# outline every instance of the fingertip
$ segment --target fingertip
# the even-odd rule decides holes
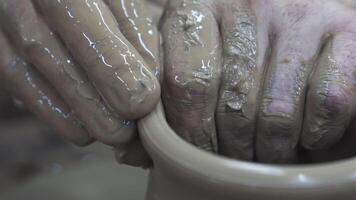
[[[152,161],[149,156],[147,152],[145,150],[140,140],[137,140],[132,143],[124,147],[114,149],[115,155],[116,160],[121,164],[124,164],[136,167],[140,167],[147,168],[152,165]]]
[[[277,138],[271,143],[262,143],[260,142],[256,149],[256,160],[259,162],[263,163],[280,164],[290,164],[297,163],[298,159],[297,150],[296,148],[291,148],[286,144],[289,142],[282,138]],[[283,145],[278,145],[278,144],[282,144]]]
[[[299,137],[299,123],[297,123],[293,120],[282,116],[264,116],[259,119],[257,131],[256,150],[256,157],[257,161],[265,163],[277,163],[284,164],[295,163],[297,160],[297,148]]]
[[[306,114],[304,122],[303,129],[301,136],[301,146],[306,149],[311,150],[320,150],[329,149],[340,141],[347,127],[345,126],[349,123],[346,123],[347,119],[343,116],[335,114],[336,118],[331,118],[327,116],[332,113],[330,112],[324,113],[327,109],[318,105],[313,105],[312,102],[316,103],[314,98],[314,101],[309,100],[307,103],[307,108],[308,112]]]
[[[83,147],[87,146],[95,142],[95,139],[92,138],[86,135],[85,135],[77,140],[71,142],[77,146],[82,147]]]
[[[323,129],[319,129],[316,127],[317,128],[313,129],[315,131],[308,130],[304,132],[302,138],[301,143],[302,147],[308,150],[324,150],[329,149],[338,143],[341,139],[344,134],[345,128],[343,127],[323,127]]]
[[[130,92],[130,96],[127,101],[127,106],[118,105],[119,114],[125,119],[130,120],[139,119],[143,117],[148,114],[155,109],[160,99],[161,89],[158,81],[155,77],[152,83],[153,87],[151,87],[143,86],[143,89],[138,91]]]
[[[75,145],[80,147],[84,147],[89,145],[95,142],[96,140],[90,136],[90,134],[82,127],[78,127],[78,132],[73,135],[75,135],[77,136],[73,138],[71,142]]]

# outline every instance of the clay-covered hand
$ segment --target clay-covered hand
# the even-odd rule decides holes
[[[11,93],[24,102],[28,108],[51,124],[65,138],[79,145],[86,145],[95,139],[116,148],[120,161],[140,166],[144,154],[143,149],[137,138],[136,126],[134,120],[142,117],[155,108],[160,97],[159,74],[159,37],[154,23],[152,24],[145,6],[145,0],[57,0],[35,0],[31,1],[15,0],[1,0],[0,5],[0,20],[1,24],[0,43],[0,73],[1,79]]]
[[[233,158],[272,163],[289,163],[298,161],[297,153],[299,146],[308,150],[328,148],[338,143],[356,112],[356,12],[346,1],[332,0],[225,0],[218,1],[207,0],[170,0],[162,24],[162,32],[165,43],[163,97],[167,118],[172,127],[185,139],[203,149],[214,151]]]

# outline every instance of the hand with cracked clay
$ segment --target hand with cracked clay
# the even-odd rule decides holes
[[[145,8],[145,0],[56,0],[34,0],[30,1],[16,0],[0,0],[0,20],[1,24],[0,37],[0,76],[8,91],[22,101],[33,112],[53,126],[61,136],[78,145],[85,145],[95,140],[113,146],[116,150],[119,161],[134,165],[144,165],[149,160],[143,149],[138,137],[134,120],[142,117],[155,108],[160,97],[159,72],[159,35]]]
[[[330,0],[190,0],[170,0],[167,5],[161,28],[164,41],[164,80],[162,90],[167,119],[173,129],[185,139],[200,148],[238,159],[270,163],[298,163],[298,149],[316,150],[330,148],[338,143],[356,113],[356,12],[353,6],[349,6],[350,1]]]

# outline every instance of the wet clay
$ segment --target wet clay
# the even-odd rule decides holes
[[[199,148],[210,151],[218,151],[217,143],[214,113],[217,99],[219,80],[220,82],[221,58],[221,47],[218,26],[212,13],[205,7],[194,1],[190,2],[186,1],[170,1],[171,5],[167,7],[169,10],[164,17],[164,21],[162,27],[162,31],[164,42],[163,46],[165,54],[164,59],[165,73],[163,85],[163,100],[167,119],[173,129],[182,137]]]
[[[112,111],[117,111],[124,119],[134,119],[143,116],[155,107],[159,98],[160,88],[159,83],[155,76],[151,71],[142,57],[119,30],[119,26],[115,18],[106,4],[100,0],[75,1],[34,0],[49,21],[52,27],[60,36],[76,60],[86,71],[90,79]]]

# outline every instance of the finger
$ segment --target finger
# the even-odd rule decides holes
[[[238,159],[249,160],[253,160],[254,148],[254,138],[257,110],[259,90],[262,84],[262,79],[265,56],[268,43],[268,30],[266,21],[257,21],[257,16],[262,20],[264,13],[260,13],[256,16],[253,12],[253,6],[247,1],[239,1],[232,4],[227,4],[222,11],[222,18],[221,29],[223,41],[223,55],[224,65],[220,87],[220,91],[216,116],[217,121],[219,148],[219,152],[224,155]]]
[[[89,78],[94,84],[106,102],[125,119],[133,119],[141,117],[151,111],[157,104],[159,97],[160,89],[159,84],[153,73],[152,74],[141,56],[119,30],[117,22],[107,6],[102,0],[70,1],[34,0],[40,8],[58,33],[64,41],[74,57],[85,70],[88,74]]]
[[[3,25],[5,29],[16,45],[17,48],[21,50],[28,61],[32,62],[47,79],[54,86],[65,101],[73,110],[75,114],[81,120],[91,136],[107,144],[114,144],[127,142],[133,137],[135,129],[134,126],[128,126],[125,121],[116,117],[111,114],[101,100],[99,95],[92,86],[82,70],[76,64],[71,58],[63,46],[53,33],[49,29],[41,18],[36,13],[35,9],[30,1],[14,0],[6,0],[0,5],[2,21],[7,21]]]
[[[256,150],[257,160],[262,162],[285,163],[295,162],[297,158],[296,155],[297,146],[301,130],[302,120],[307,82],[309,74],[312,68],[313,58],[318,52],[323,32],[322,28],[317,29],[314,27],[320,27],[322,20],[321,16],[315,15],[311,21],[309,16],[304,16],[296,23],[292,20],[287,18],[286,21],[279,22],[281,32],[277,33],[273,47],[269,68],[265,78],[257,127]]]
[[[86,145],[93,141],[74,117],[72,113],[51,86],[19,56],[13,51],[2,32],[0,30],[0,71],[1,79],[6,83],[6,87],[10,93],[23,101],[26,106],[34,113],[42,119],[54,127],[60,136],[78,145]]]
[[[146,0],[123,0],[119,1],[115,0],[104,0],[109,6],[113,13],[119,25],[120,30],[128,41],[133,45],[143,58],[154,73],[159,77],[164,74],[160,73],[159,46],[160,45],[159,38],[159,34],[155,25],[152,21],[152,17],[149,15],[147,7]]]
[[[325,47],[321,56],[316,70],[311,79],[310,88],[308,92],[306,109],[302,137],[302,145],[308,149],[322,149],[329,148],[336,144],[342,137],[351,120],[354,115],[355,107],[356,89],[356,34],[352,33],[342,33],[335,36]]]
[[[164,19],[162,30],[164,45],[165,59],[164,64],[165,68],[163,96],[167,120],[175,131],[185,139],[200,148],[210,151],[217,151],[217,144],[215,122],[214,114],[216,105],[220,73],[221,47],[219,39],[219,33],[218,26],[212,13],[203,5],[193,2],[187,2],[186,6],[171,7]]]

